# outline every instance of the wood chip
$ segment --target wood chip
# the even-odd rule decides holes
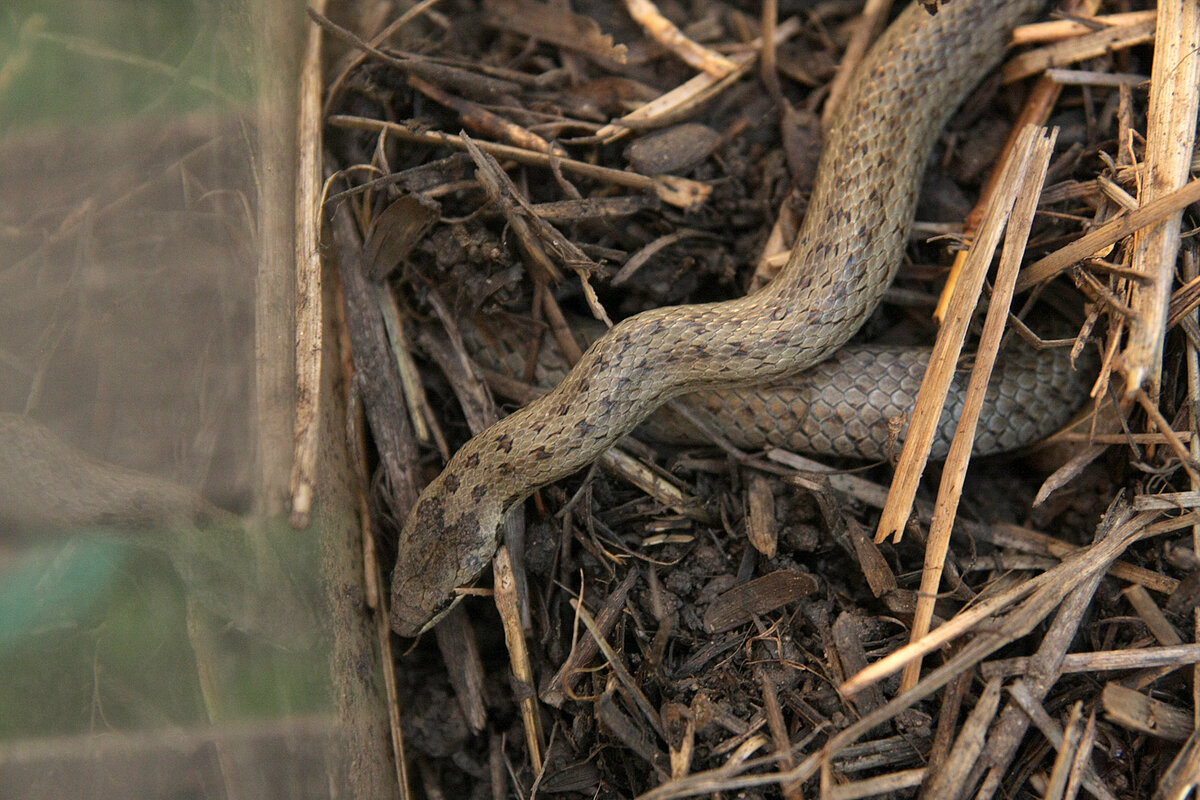
[[[1101,694],[1101,701],[1106,717],[1113,722],[1126,728],[1169,741],[1183,741],[1193,732],[1192,713],[1175,707],[1114,683],[1108,683]]]
[[[703,617],[704,628],[711,633],[724,632],[751,621],[756,615],[762,615],[791,603],[817,590],[817,582],[811,575],[791,570],[779,570],[741,585],[721,594],[710,604]]]

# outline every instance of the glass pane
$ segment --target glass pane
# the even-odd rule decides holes
[[[0,413],[0,795],[7,797],[330,797],[352,780],[348,755],[347,713],[379,722],[369,639],[330,622],[330,564],[343,566],[353,525],[342,475],[327,476],[314,525],[302,532],[287,527],[286,496],[292,441],[294,267],[292,263],[295,73],[304,23],[301,4],[285,0],[210,3],[197,0],[9,0],[0,16]],[[345,651],[364,659],[355,688],[334,683]],[[326,446],[340,446],[342,425],[331,422]],[[383,797],[387,775],[369,779]]]

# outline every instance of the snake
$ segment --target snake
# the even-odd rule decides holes
[[[819,364],[839,350],[858,331],[894,278],[913,219],[922,174],[937,135],[966,95],[1001,60],[1011,29],[1037,12],[1042,0],[955,0],[932,14],[916,1],[900,13],[861,60],[829,122],[808,208],[785,265],[765,287],[744,296],[721,302],[654,308],[622,320],[597,339],[556,387],[468,440],[424,489],[408,513],[399,536],[391,587],[390,627],[401,636],[415,636],[437,623],[489,563],[498,546],[501,526],[509,509],[539,488],[581,470],[670,399],[691,393],[775,382]],[[876,366],[859,364],[869,387],[878,384]]]
[[[633,433],[641,438],[671,445],[698,446],[714,444],[714,433],[725,443],[745,452],[781,448],[812,455],[880,462],[893,460],[905,442],[905,425],[915,405],[931,354],[930,347],[873,343],[850,343],[814,367],[772,383],[696,390],[656,409]],[[1080,377],[1096,372],[1096,352],[1086,348],[1073,357],[1058,347],[1036,347],[1017,334],[1006,339],[987,385],[972,446],[972,455],[985,456],[1019,450],[1065,427],[1090,394],[1089,384]],[[463,317],[456,324],[467,352],[495,392],[519,401],[555,387],[570,371],[571,362],[558,347],[538,346],[530,388],[524,384],[530,341],[545,333],[545,327],[501,313]],[[969,368],[955,371],[928,451],[931,460],[945,460],[967,399]],[[1073,332],[1067,321],[1039,309],[1035,334],[1064,338]],[[589,345],[607,330],[599,321],[567,315],[572,333]]]

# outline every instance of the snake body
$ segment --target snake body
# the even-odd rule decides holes
[[[848,344],[819,364],[776,382],[695,391],[657,409],[634,431],[639,437],[676,445],[708,445],[713,431],[734,446],[750,452],[774,446],[814,455],[884,461],[899,453],[931,353],[928,347],[876,344]],[[1094,372],[1094,353],[1086,349],[1073,364],[1066,349],[1036,349],[1016,335],[1001,350],[983,400],[973,447],[974,455],[984,456],[1020,449],[1061,429],[1087,400],[1089,385],[1082,377]],[[506,316],[496,319],[459,320],[459,331],[474,360],[489,374],[500,375],[500,393],[523,381],[530,340],[539,332]],[[955,372],[930,449],[930,458],[940,461],[946,457],[966,400],[969,370]],[[548,391],[566,377],[572,367],[563,353],[548,343],[540,349],[533,376],[537,387]],[[572,331],[589,344],[602,336],[606,328],[592,319],[571,320]],[[1038,332],[1066,335],[1072,329],[1056,320],[1045,320]]]
[[[775,381],[819,363],[840,348],[860,327],[893,279],[912,220],[922,171],[937,133],[965,95],[1000,60],[1009,31],[1038,8],[1041,0],[956,0],[932,16],[915,3],[898,17],[866,55],[830,124],[807,214],[787,263],[773,281],[755,293],[726,302],[655,309],[624,320],[595,342],[558,387],[469,440],[425,490],[409,513],[400,536],[392,586],[391,626],[402,635],[416,635],[452,606],[456,587],[471,583],[487,565],[498,544],[498,532],[508,509],[538,488],[583,468],[667,400],[697,390]]]

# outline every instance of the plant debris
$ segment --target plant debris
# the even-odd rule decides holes
[[[953,451],[945,466],[898,463],[817,462],[780,450],[744,454],[714,434],[706,446],[670,446],[628,437],[593,468],[542,490],[509,519],[492,586],[473,589],[440,626],[403,651],[385,633],[381,649],[395,661],[396,739],[405,796],[752,797],[1021,797],[1182,798],[1200,782],[1195,699],[1200,561],[1200,380],[1194,163],[1198,13],[1193,3],[1101,17],[1096,3],[1073,2],[1062,16],[1024,27],[1014,37],[1027,44],[959,110],[938,142],[901,275],[859,338],[932,342],[932,313],[961,240],[1000,240],[999,202],[1020,234],[988,281],[990,302],[1039,300],[1076,319],[1076,335],[1059,343],[1103,361],[1090,406],[1074,429],[1032,452],[981,460]],[[462,441],[538,393],[543,350],[569,364],[580,352],[573,315],[615,320],[654,306],[735,298],[779,263],[804,212],[826,97],[840,93],[837,65],[858,59],[887,18],[874,4],[826,2],[800,8],[764,2],[761,18],[726,4],[545,4],[531,0],[427,1],[378,36],[376,17],[318,22],[344,51],[326,95],[329,206],[355,374],[351,389],[361,402],[374,445],[362,451],[378,565],[368,559],[368,580],[383,572],[407,505]],[[979,339],[975,309],[990,256],[968,256],[946,326]],[[984,324],[979,362],[991,361],[1004,319]],[[941,409],[922,392],[913,420]],[[480,354],[504,338],[518,344],[500,356]],[[872,540],[875,529],[905,533],[897,543]],[[961,338],[940,364],[947,381]],[[1036,141],[1026,123],[1054,131]]]

